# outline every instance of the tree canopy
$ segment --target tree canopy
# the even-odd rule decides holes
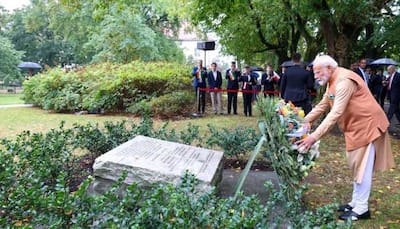
[[[0,59],[0,80],[8,84],[9,82],[17,80],[21,77],[21,75],[17,66],[21,61],[21,57],[23,53],[14,49],[14,45],[12,44],[10,40],[0,35],[0,54],[1,52]]]
[[[191,12],[187,16],[191,22],[206,31],[214,31],[219,35],[227,53],[236,55],[249,62],[262,61],[271,53],[278,57],[279,62],[286,60],[296,52],[304,53],[305,59],[311,60],[318,52],[326,52],[338,60],[341,65],[349,65],[351,61],[363,56],[376,57],[384,54],[391,55],[394,47],[398,47],[398,38],[391,32],[396,29],[392,26],[394,21],[398,22],[399,1],[375,0],[370,1],[350,0],[345,1],[339,0],[311,0],[307,1],[287,0],[272,0],[267,2],[262,0],[237,0],[233,1],[215,0],[185,0],[186,12]]]
[[[183,22],[188,22],[202,32],[216,32],[224,52],[252,64],[260,64],[268,60],[278,64],[289,59],[296,52],[302,53],[305,60],[311,61],[319,52],[328,53],[338,60],[339,64],[346,66],[360,57],[376,58],[384,56],[398,58],[399,39],[399,22],[400,0],[373,0],[369,1],[353,0],[310,0],[306,1],[288,0],[235,0],[231,1],[221,0],[117,0],[113,1],[95,0],[32,0],[32,5],[11,13],[0,11],[0,34],[12,41],[16,50],[24,51],[23,60],[34,61],[52,66],[64,63],[78,63],[82,64],[101,61],[124,63],[134,60],[153,61],[157,60],[176,61],[183,61],[183,54],[172,39],[179,29]]]
[[[25,51],[24,60],[37,62],[51,66],[73,63],[83,64],[101,61],[124,63],[136,60],[152,61],[157,60],[165,60],[184,61],[183,53],[172,40],[163,33],[163,29],[177,30],[179,24],[177,18],[170,18],[163,9],[162,5],[145,1],[64,1],[62,5],[58,0],[32,0],[32,4],[9,15],[8,20],[0,21],[3,30],[2,34],[10,39],[18,50]]]

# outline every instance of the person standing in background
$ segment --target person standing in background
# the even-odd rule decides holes
[[[369,87],[371,92],[375,98],[378,103],[380,103],[380,93],[382,90],[382,71],[377,69],[372,69],[371,72],[369,83]]]
[[[222,83],[222,76],[221,72],[217,70],[217,65],[215,62],[211,64],[211,71],[208,72],[208,77],[207,75],[208,80],[208,84],[210,89],[210,94],[213,112],[216,114],[222,114],[222,103],[221,105],[222,95],[221,89]]]
[[[250,66],[245,66],[245,71],[242,75],[240,80],[242,83],[242,94],[243,98],[244,112],[245,116],[252,116],[252,99],[253,93],[252,86],[257,84],[257,75],[253,73]]]
[[[379,92],[379,104],[381,105],[382,109],[384,109],[384,105],[387,94],[387,91],[389,80],[388,76],[386,76],[384,75],[382,70],[377,70],[380,71],[380,75],[382,76],[382,81],[381,86],[382,84],[381,90]]]
[[[301,56],[299,53],[295,53],[292,59],[294,66],[290,67],[286,70],[281,82],[280,88],[281,90],[281,95],[283,99],[287,102],[291,101],[296,107],[301,107],[304,111],[306,115],[311,109],[309,96],[309,90],[313,88],[314,84],[311,73],[303,68],[301,65]]]
[[[273,71],[273,68],[271,64],[266,64],[265,68],[266,70],[266,72],[262,74],[261,84],[263,85],[264,89],[263,88],[264,93],[264,97],[265,99],[268,93],[268,96],[273,97],[275,96],[275,84],[277,84],[278,83],[280,78],[278,74],[277,73]]]
[[[388,79],[387,93],[389,98],[390,104],[387,116],[389,123],[392,118],[394,114],[395,115],[399,123],[400,121],[400,107],[399,109],[400,103],[400,73],[396,72],[395,66],[394,65],[390,65],[387,69],[389,77],[388,76],[389,81]]]
[[[238,94],[237,90],[239,89],[239,79],[241,75],[240,71],[236,68],[236,62],[231,62],[231,67],[226,71],[226,75],[228,94],[227,92],[228,98],[228,107],[227,105],[228,114],[231,114],[231,108],[233,105],[233,114],[237,116],[237,98]],[[230,90],[235,90],[233,91],[228,91]]]
[[[361,58],[363,59],[360,59],[358,63],[358,67],[355,68],[354,71],[355,72],[362,78],[367,85],[368,85],[369,79],[369,77],[367,73],[366,74],[366,70],[367,60],[365,58]]]
[[[197,60],[197,65],[193,68],[192,72],[193,80],[193,84],[195,91],[197,103],[197,112],[200,113],[200,111],[203,115],[205,112],[205,103],[206,91],[204,90],[199,90],[201,89],[205,89],[206,87],[206,83],[207,73],[206,69],[202,64],[202,60]]]

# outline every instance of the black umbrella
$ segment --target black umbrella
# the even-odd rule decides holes
[[[41,69],[42,67],[41,65],[33,62],[23,62],[19,64],[18,67],[18,68],[23,69]]]
[[[375,59],[368,58],[364,59],[366,60],[366,64],[369,65],[371,65],[374,60]]]
[[[252,71],[263,71],[265,70],[261,67],[257,66],[252,66],[250,67]]]
[[[281,65],[281,67],[291,67],[295,65],[293,62],[294,61],[288,60],[290,61],[284,61]],[[304,67],[308,65],[308,63],[304,61],[301,61],[300,66]]]
[[[399,65],[399,63],[389,58],[381,58],[379,59],[378,59],[372,62],[371,65]]]
[[[281,67],[289,67],[294,66],[294,63],[291,61],[284,61],[281,65]]]

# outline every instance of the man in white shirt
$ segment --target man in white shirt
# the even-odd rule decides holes
[[[217,64],[212,62],[211,67],[211,71],[208,72],[208,83],[210,91],[210,94],[213,112],[216,114],[218,113],[223,115],[222,110],[222,102],[221,104],[222,96],[221,88],[222,84],[222,76],[221,72],[217,70]]]

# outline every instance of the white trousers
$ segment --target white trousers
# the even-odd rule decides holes
[[[222,113],[222,106],[221,101],[222,97],[221,92],[210,92],[211,101],[212,105],[213,112],[217,113],[218,111],[218,113]]]
[[[348,204],[353,207],[353,211],[358,214],[360,215],[368,211],[368,202],[370,194],[372,183],[373,168],[374,164],[375,156],[375,147],[373,143],[370,143],[370,148],[368,158],[365,169],[362,181],[359,185],[354,180],[353,184],[353,188],[352,201]]]

